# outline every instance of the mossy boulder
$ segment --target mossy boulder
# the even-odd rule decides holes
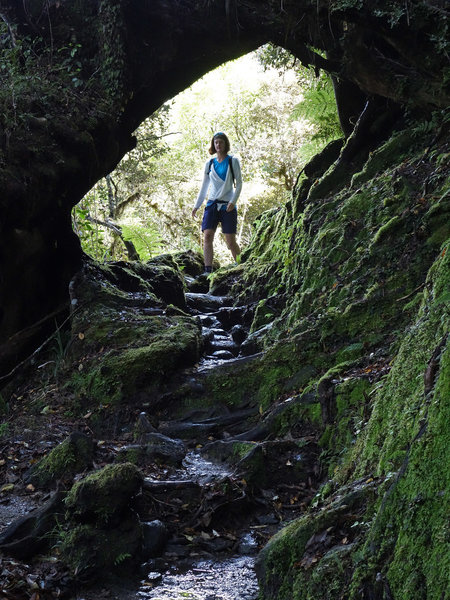
[[[102,405],[113,405],[125,401],[133,401],[138,394],[144,394],[148,397],[158,393],[163,383],[167,383],[177,370],[192,364],[198,359],[202,346],[201,327],[198,321],[186,314],[182,277],[177,268],[165,265],[151,265],[114,263],[101,268],[89,264],[75,277],[72,287],[72,300],[74,307],[72,318],[72,339],[69,353],[72,360],[68,385],[82,402],[84,407],[95,408]],[[158,291],[159,297],[155,295],[154,290]]]
[[[129,509],[134,498],[141,489],[143,481],[143,475],[136,466],[130,463],[109,465],[77,482],[68,493],[65,501],[66,507],[70,514],[71,519],[81,522],[87,522],[104,525],[119,522],[123,513]]]
[[[133,568],[133,560],[137,561],[142,549],[143,539],[142,527],[137,516],[129,512],[114,528],[104,529],[91,524],[78,524],[73,526],[63,535],[59,545],[59,557],[68,567],[72,576],[76,577],[78,581],[89,583],[108,572],[119,572],[122,566],[127,566],[127,575]]]
[[[176,316],[170,317],[162,316],[147,329],[141,324],[141,330],[146,335],[107,351],[101,348],[94,354],[78,361],[78,368],[73,369],[69,384],[70,388],[78,395],[86,398],[90,406],[96,407],[102,405],[116,406],[123,402],[130,402],[145,397],[149,403],[163,395],[172,382],[176,382],[176,372],[193,364],[199,357],[202,346],[201,329],[200,325],[193,318]],[[137,335],[139,330],[133,332],[133,323],[129,321],[125,329],[132,335]],[[91,337],[96,335],[96,327],[94,324],[89,332]]]
[[[92,439],[82,433],[77,432],[73,432],[69,437],[56,447],[46,456],[30,468],[24,478],[26,483],[30,483],[37,487],[46,487],[54,484],[59,480],[63,479],[68,482],[77,474],[84,471],[92,466],[94,451],[94,445]]]
[[[311,512],[300,518],[293,521],[272,538],[257,557],[256,570],[261,590],[261,597],[267,600],[287,600],[298,599],[337,600],[343,597],[342,592],[349,587],[353,571],[352,564],[352,556],[361,545],[361,535],[372,517],[371,507],[377,495],[378,483],[372,480],[367,483],[362,481],[347,487],[331,498],[323,509]]]
[[[59,551],[61,559],[78,579],[87,581],[103,571],[116,570],[121,564],[129,559],[136,559],[141,551],[143,539],[142,528],[138,517],[133,508],[134,501],[142,486],[143,476],[136,466],[130,463],[109,465],[98,471],[87,476],[72,486],[65,499],[66,521],[59,534]]]
[[[173,254],[173,259],[178,266],[178,268],[182,271],[183,275],[189,275],[195,277],[203,273],[204,267],[204,262],[202,253],[192,251],[191,249],[186,251]]]

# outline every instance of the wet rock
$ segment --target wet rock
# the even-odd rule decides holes
[[[146,561],[140,567],[140,573],[142,577],[145,577],[151,581],[153,579],[148,576],[155,573],[160,575],[162,571],[167,570],[167,564],[165,560],[161,557],[157,557]],[[160,579],[155,577],[158,581]]]
[[[204,328],[216,328],[221,326],[220,322],[214,314],[200,314],[199,318]]]
[[[145,436],[146,448],[145,446],[147,457],[157,457],[177,464],[182,461],[186,454],[186,448],[183,442],[179,439],[172,439],[160,433],[150,433]]]
[[[202,336],[203,342],[205,346],[210,342],[212,342],[215,336],[214,332],[211,328],[204,327],[202,331]]]
[[[58,520],[58,515],[61,519],[64,512],[64,507],[63,500],[65,495],[61,492],[56,492],[48,502],[42,507],[15,521],[0,534],[0,548],[6,555],[10,555],[22,560],[27,560],[47,548],[54,543],[54,536],[49,535],[56,527]]]
[[[146,434],[151,433],[156,433],[157,431],[155,427],[149,422],[148,416],[146,412],[141,412],[138,417],[135,427],[135,438],[138,443],[141,443]]]
[[[213,296],[209,294],[200,294],[186,293],[186,302],[188,307],[195,310],[202,312],[209,312],[217,310],[222,307],[228,305],[232,303],[231,299],[225,296]]]
[[[147,572],[146,577],[147,581],[148,581],[153,585],[154,585],[162,581],[162,573],[161,573],[157,571],[149,571],[151,572]]]
[[[249,327],[252,323],[254,311],[253,307],[248,305],[243,306],[225,306],[219,309],[215,314],[217,318],[225,329],[229,330],[235,325],[244,325]]]
[[[231,334],[232,338],[237,345],[241,345],[247,337],[247,333],[242,325],[237,324],[233,326],[231,330]]]
[[[196,278],[185,276],[185,282],[188,292],[193,293],[200,293],[204,294],[208,292],[209,288],[209,279],[205,276],[200,276]]]
[[[220,349],[222,350],[217,350],[213,352],[211,356],[216,359],[223,360],[231,360],[235,358],[235,356],[231,351],[227,350],[224,350]]]
[[[241,555],[253,555],[257,553],[258,549],[258,544],[254,537],[251,533],[245,533],[242,537],[239,543],[238,550]]]
[[[222,335],[218,335],[220,336],[215,335],[213,339],[208,343],[208,348],[210,352],[214,352],[220,350],[226,350],[230,352],[235,356],[238,354],[238,348],[232,339],[228,336]]]
[[[85,522],[89,521],[105,523],[110,523],[114,521],[116,516],[120,521],[121,513],[131,505],[133,499],[140,490],[143,482],[143,476],[136,466],[130,463],[109,465],[77,482],[71,489],[66,498],[66,506],[74,519]]]
[[[168,541],[168,532],[166,526],[159,520],[154,520],[154,521],[142,523],[143,542],[142,545],[142,558],[145,560],[161,556],[162,553]]]
[[[172,464],[180,464],[186,454],[186,448],[183,442],[178,439],[173,439],[157,432],[143,434],[141,437],[142,444],[137,444],[129,445],[121,449],[118,455],[118,461],[123,462],[129,462],[139,465],[154,459],[159,459]]]
[[[273,322],[250,334],[247,338],[242,344],[240,350],[240,354],[243,356],[247,356],[255,354],[262,350],[264,345],[264,338],[270,330],[272,328]]]
[[[92,465],[94,450],[93,440],[81,432],[73,432],[69,437],[53,449],[50,453],[37,463],[31,467],[24,477],[24,481],[27,485],[30,483],[36,487],[45,487],[54,484],[57,480],[62,479],[70,480],[78,473],[83,471]]]

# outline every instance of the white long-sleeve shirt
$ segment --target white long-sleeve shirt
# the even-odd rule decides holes
[[[230,166],[228,166],[227,173],[224,182],[217,174],[214,168],[214,162],[211,163],[211,159],[208,159],[205,164],[203,182],[195,204],[194,209],[198,209],[208,195],[208,201],[219,200],[227,203],[232,202],[235,206],[242,189],[242,177],[240,163],[236,157],[229,156],[232,163],[236,186],[234,189],[233,184],[233,178],[231,172]]]

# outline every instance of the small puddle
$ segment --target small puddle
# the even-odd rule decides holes
[[[159,584],[152,583],[153,574],[149,573],[149,579],[143,580],[140,589],[137,594],[137,598],[144,600],[249,600],[256,600],[258,596],[258,586],[254,570],[254,561],[252,557],[244,556],[219,561],[201,560],[193,564],[192,568],[183,574],[175,571],[166,572]]]
[[[192,452],[188,452],[182,463],[184,468],[183,474],[183,478],[191,479],[201,484],[206,483],[215,479],[221,479],[231,475],[233,472],[224,465],[208,461],[197,452],[193,451]]]

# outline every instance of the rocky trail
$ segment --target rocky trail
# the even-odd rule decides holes
[[[259,359],[254,336],[248,334],[253,308],[232,305],[231,298],[209,294],[205,277],[187,278],[186,302],[189,313],[202,322],[203,354],[198,362],[184,371],[175,388],[164,394],[150,407],[136,405],[100,438],[90,428],[88,412],[82,419],[68,419],[61,396],[65,394],[64,385],[46,389],[45,404],[35,419],[26,407],[40,405],[39,390],[27,387],[17,399],[11,418],[11,436],[2,439],[0,464],[3,480],[0,492],[0,597],[10,600],[59,598],[176,599],[211,600],[253,600],[258,594],[254,565],[255,556],[271,536],[289,521],[302,513],[316,493],[319,479],[317,432],[291,429],[279,438],[276,425],[284,411],[307,399],[300,397],[281,398],[279,404],[263,415],[252,402],[226,406],[221,403],[194,403],[191,408],[179,405],[180,388],[200,397],[205,394],[205,381],[212,377],[232,377],[233,369]],[[95,559],[75,578],[60,559],[59,546],[41,542],[51,537],[60,517],[67,508],[67,492],[74,480],[63,475],[46,486],[38,485],[33,477],[33,466],[67,442],[78,447],[77,435],[92,441],[92,449],[85,468],[76,473],[75,481],[84,479],[89,463],[96,468],[134,463],[143,475],[140,491],[125,500],[138,518],[143,540],[138,562],[126,555],[117,558],[113,575],[91,588],[83,585],[99,579],[101,568]],[[121,513],[117,520],[126,520]]]

